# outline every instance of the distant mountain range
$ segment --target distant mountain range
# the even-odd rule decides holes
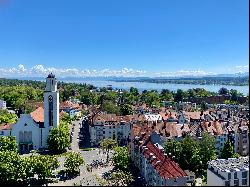
[[[185,76],[167,77],[169,76],[161,77],[146,77],[148,76],[140,77],[117,77],[113,76],[105,77],[59,77],[58,75],[58,79],[59,79],[62,81],[79,81],[83,80],[90,81],[98,81],[102,80],[109,81],[113,81],[128,80],[126,81],[132,80],[134,81],[144,79],[142,80],[149,79],[178,79],[195,78],[199,78],[197,79],[212,77],[216,78],[217,77],[249,77],[249,72],[244,72],[244,73],[226,74],[209,75],[201,76]],[[45,81],[45,77],[8,77],[8,79],[31,80],[44,81]]]

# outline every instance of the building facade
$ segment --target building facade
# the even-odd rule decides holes
[[[210,186],[249,186],[249,156],[245,157],[240,157],[238,160],[237,158],[221,159],[213,160],[208,163],[207,176],[207,185]]]

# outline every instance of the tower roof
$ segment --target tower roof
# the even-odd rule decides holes
[[[47,78],[55,78],[55,75],[51,72],[48,76]]]

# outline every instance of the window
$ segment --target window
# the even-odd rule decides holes
[[[237,179],[237,172],[235,172],[234,175],[234,179]]]
[[[247,185],[247,179],[242,179],[242,185]]]
[[[228,178],[230,181],[231,177],[231,173],[228,173]]]
[[[103,131],[103,134],[105,134],[105,131]]]
[[[111,129],[111,126],[108,128]]]
[[[243,171],[242,174],[242,178],[246,178],[247,176],[247,171]]]
[[[27,123],[25,123],[24,126],[27,126]]]
[[[225,181],[225,186],[230,186],[230,182],[229,181]]]
[[[239,179],[235,179],[237,180],[234,180],[234,184],[235,186],[239,186]]]

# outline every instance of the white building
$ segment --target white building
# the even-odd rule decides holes
[[[162,120],[162,116],[159,114],[154,114],[146,113],[148,114],[144,114],[146,121],[159,122],[163,121]]]
[[[240,157],[239,159],[235,158],[223,159],[211,160],[213,161],[208,162],[207,177],[207,185],[210,186],[249,186],[249,156],[245,157]]]
[[[100,141],[106,138],[116,139],[120,145],[121,144],[125,145],[128,143],[128,139],[130,138],[132,127],[132,122],[126,120],[121,116],[117,116],[114,114],[98,114],[98,115],[94,117],[89,127],[90,136],[91,140],[91,144],[92,146],[97,145],[101,142]]]
[[[157,143],[153,144],[150,140],[146,144],[141,147],[140,162],[140,171],[148,186],[186,186],[189,178],[185,171],[181,169],[179,165],[172,160],[165,154],[164,153],[164,148],[158,144]]]
[[[6,109],[6,101],[2,100],[0,100],[0,109]]]
[[[57,81],[54,75],[51,72],[46,79],[46,86],[44,94],[44,108],[40,107],[36,109],[36,110],[29,114],[22,114],[16,123],[11,125],[6,125],[2,129],[3,133],[0,134],[15,136],[18,145],[21,152],[28,152],[33,149],[39,149],[47,147],[47,140],[51,127],[57,127],[59,123],[59,93],[57,90]]]

